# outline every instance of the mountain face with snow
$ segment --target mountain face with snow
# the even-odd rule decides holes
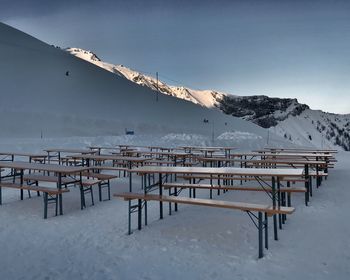
[[[307,105],[298,103],[297,99],[277,98],[272,98],[263,95],[259,96],[232,97],[228,95],[224,95],[219,103],[219,108],[225,113],[251,121],[264,128],[275,126],[281,121],[285,120],[289,115],[296,116],[300,115],[304,110],[309,108]]]
[[[115,65],[101,61],[93,52],[77,48],[67,48],[66,51],[80,58],[90,62],[106,70],[126,78],[133,82],[164,94],[183,99],[208,108],[218,108],[226,114],[245,119],[250,121],[264,128],[268,128],[277,125],[278,122],[284,120],[290,115],[297,116],[304,110],[309,108],[307,105],[298,103],[297,99],[291,99],[273,98],[266,96],[259,95],[249,96],[236,96],[211,90],[195,90],[184,87],[172,86],[165,83],[152,77],[130,69],[121,65]]]
[[[75,51],[77,57],[57,47],[50,45],[5,24],[0,23],[0,137],[42,138],[81,136],[125,135],[126,131],[133,131],[136,136],[168,137],[170,143],[180,143],[189,137],[207,145],[217,144],[235,146],[245,149],[251,149],[261,147],[266,144],[267,134],[266,130],[250,122],[224,114],[211,106],[199,106],[199,102],[204,102],[201,95],[197,98],[193,92],[193,100],[197,99],[197,104],[165,94],[158,94],[152,89],[156,83],[150,80],[148,86],[139,85],[148,81],[148,80],[122,66],[116,66],[103,62],[95,55],[86,51]],[[274,135],[275,145],[284,146],[286,142],[285,138]],[[160,83],[158,85],[166,90],[167,85]],[[178,93],[184,90],[179,88]]]
[[[345,150],[350,150],[350,124],[348,115],[340,115],[311,110],[308,105],[299,103],[297,99],[283,98],[274,98],[262,95],[244,96],[232,95],[211,90],[195,90],[184,87],[174,86],[169,85],[150,76],[132,70],[122,65],[115,65],[103,62],[93,52],[87,51],[77,48],[69,48],[65,50],[76,56],[118,75],[126,78],[131,81],[140,85],[165,94],[189,101],[203,107],[219,109],[226,114],[252,122],[277,134],[289,141],[297,145],[324,147],[341,148]]]
[[[136,71],[130,69],[121,65],[115,65],[101,61],[95,53],[78,48],[67,48],[66,51],[78,57],[96,65],[108,71],[118,75],[124,77],[133,82],[139,85],[147,87],[155,91],[158,91],[164,94],[172,96],[183,99],[202,106],[209,108],[213,108],[217,106],[217,100],[220,99],[221,94],[217,92],[209,90],[200,91],[189,89],[185,87],[170,86],[165,83],[150,76],[142,74]]]

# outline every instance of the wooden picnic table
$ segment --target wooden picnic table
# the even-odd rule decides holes
[[[308,160],[296,158],[285,159],[281,158],[282,159],[276,158],[275,159],[268,157],[270,158],[264,159],[240,159],[232,158],[212,157],[197,157],[196,159],[201,162],[205,163],[209,162],[212,163],[216,162],[218,163],[218,167],[222,166],[226,166],[222,163],[241,163],[241,167],[244,167],[244,163],[250,163],[257,167],[260,166],[262,167],[276,165],[274,166],[283,165],[290,165],[288,166],[293,167],[296,165],[301,166],[299,165],[304,165],[306,164],[310,166],[326,166],[329,164],[324,160],[318,160],[320,161],[312,160]]]
[[[149,159],[142,157],[129,157],[117,155],[98,155],[80,154],[76,154],[78,155],[73,154],[73,155],[68,156],[73,159],[78,159],[85,160],[86,164],[86,166],[91,166],[90,161],[92,160],[96,162],[97,161],[102,161],[123,162],[127,162],[129,168],[131,169],[133,164],[142,164]]]
[[[88,146],[89,149],[93,151],[97,151],[97,154],[101,154],[101,150],[113,150],[117,151],[118,150],[119,152],[120,148],[119,147],[103,146]]]
[[[257,153],[251,152],[253,153],[234,153],[230,155],[233,157],[249,156],[254,157],[283,157],[306,158],[306,159],[313,158],[331,158],[334,156],[333,155],[325,153],[278,153],[269,152],[265,153]]]
[[[0,162],[0,168],[9,168],[15,170],[20,170],[20,184],[23,185],[23,178],[25,170],[40,171],[51,172],[57,174],[58,179],[57,186],[58,189],[62,189],[62,176],[67,175],[80,174],[80,181],[81,179],[81,173],[90,169],[86,167],[64,166],[65,165],[50,164],[43,164],[26,162],[18,161],[14,161],[12,162]],[[64,214],[63,213],[62,202],[62,194],[59,194],[59,207],[60,215]],[[23,190],[21,190],[21,199],[23,199]],[[1,181],[1,175],[0,178]],[[1,197],[1,191],[0,192]],[[1,186],[0,189],[1,190]]]
[[[280,168],[284,166],[288,167],[297,168],[304,167],[305,176],[309,178],[309,186],[310,196],[312,196],[312,176],[309,176],[310,172],[310,168],[313,167],[316,173],[316,186],[319,187],[322,181],[322,176],[319,176],[322,169],[328,172],[329,162],[325,160],[306,160],[303,158],[286,158],[288,159],[280,158],[271,158],[271,157],[259,159],[252,158],[250,159],[245,158],[237,159],[233,158],[227,159],[219,157],[220,158],[214,158],[208,157],[206,158],[202,157],[198,157],[197,160],[203,163],[203,166],[207,166],[207,163],[210,163],[211,168],[216,163],[218,167],[222,166],[226,166],[227,163],[232,164],[239,163],[241,168],[246,167],[250,164],[254,167],[265,168],[269,168],[273,167],[276,168]]]
[[[60,164],[61,159],[61,155],[62,153],[69,154],[79,154],[77,153],[84,154],[93,154],[97,152],[90,149],[84,149],[66,148],[50,148],[43,151],[47,152],[49,164],[52,157],[57,157],[58,159],[58,163]],[[50,155],[51,153],[55,153],[57,155]]]
[[[321,149],[303,148],[265,148],[262,150],[257,150],[253,152],[264,152],[268,151],[277,152],[299,152],[304,153],[302,152],[315,153],[320,153],[318,152],[325,153],[338,153],[338,151],[334,149]]]
[[[14,161],[16,156],[21,157],[28,157],[30,163],[33,159],[41,159],[46,160],[44,159],[48,156],[45,154],[28,153],[24,152],[0,152],[0,156],[4,156],[0,159],[0,161]],[[7,158],[10,157],[10,159]]]
[[[172,161],[174,166],[177,166],[178,160],[179,160],[183,163],[181,164],[185,163],[186,159],[190,159],[192,158],[192,154],[183,152],[178,152],[158,151],[140,151],[139,153],[144,156],[147,157],[153,158],[153,156],[158,156],[163,159],[164,158],[165,158],[169,161]]]
[[[216,147],[202,146],[204,147],[198,146],[182,146],[181,148],[190,153],[194,153],[197,151],[204,153],[204,156],[207,157],[209,153],[212,157],[214,153],[224,152],[223,153],[225,157],[229,157],[232,151],[238,148],[234,147],[226,147],[224,146],[220,147]]]
[[[280,201],[276,197],[277,195],[276,182],[279,189],[279,180],[287,177],[298,178],[303,178],[304,174],[304,169],[262,169],[242,168],[226,167],[220,168],[198,167],[154,166],[143,166],[130,170],[129,183],[129,192],[133,192],[132,174],[135,173],[142,176],[145,176],[149,174],[158,174],[158,187],[160,197],[163,193],[163,175],[168,175],[173,174],[177,175],[184,174],[200,175],[245,176],[252,177],[259,180],[264,177],[272,177],[272,185],[271,183],[272,193],[271,197],[272,199],[273,207],[280,206]],[[274,214],[274,236],[277,241],[277,218]],[[163,204],[160,200],[159,208],[161,220],[163,217]],[[143,185],[145,194],[150,190],[154,189],[153,185],[149,188],[145,185]],[[129,200],[129,213],[130,213],[132,206]],[[146,178],[142,178],[141,183],[146,182]],[[282,222],[280,217],[280,229],[282,226]],[[146,209],[147,205],[145,205]]]

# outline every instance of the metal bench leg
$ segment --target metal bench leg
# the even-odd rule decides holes
[[[312,183],[312,176],[310,176],[309,184],[310,196],[311,198],[313,194]]]
[[[259,258],[262,258],[263,256],[263,223],[262,212],[259,212],[258,215],[258,231],[259,247]]]
[[[92,186],[90,186],[91,197],[92,205],[94,205],[94,201],[93,192]]]
[[[44,204],[44,219],[47,219],[48,201],[48,194],[46,193],[43,194]]]
[[[40,193],[41,192],[37,191],[37,196],[40,197]],[[36,186],[38,186],[38,181],[36,181]]]
[[[147,216],[147,201],[145,201],[144,204],[144,208],[145,216],[144,217],[145,225],[146,227],[148,223]]]
[[[272,191],[273,189],[272,195],[273,203],[273,207],[276,207],[276,184],[275,177],[272,177]],[[278,231],[277,220],[277,216],[275,213],[273,216],[274,235],[274,240],[278,241]]]
[[[277,180],[277,200],[278,198],[277,204],[279,208],[281,205],[281,198],[280,185],[280,181],[278,177]],[[279,229],[282,229],[282,214],[278,214],[278,217]]]
[[[130,235],[132,233],[131,228],[131,200],[129,200],[128,203],[129,204],[128,207],[128,234]]]
[[[159,195],[162,196],[163,189],[162,184],[162,175],[163,174],[159,173]],[[161,200],[159,203],[160,219],[163,219],[163,203]]]
[[[172,215],[172,207],[171,202],[167,203],[169,204],[169,215]],[[171,188],[169,188],[169,196],[171,196]]]
[[[178,210],[178,205],[179,204],[175,203],[175,212],[179,211]],[[175,196],[178,196],[177,187],[174,188],[175,194]]]
[[[284,191],[282,194],[282,206],[286,206],[286,194]],[[287,214],[286,216],[286,214],[282,214],[282,223],[285,224]]]
[[[138,199],[138,230],[141,230],[142,226],[141,222],[142,218],[142,203],[141,199]]]
[[[265,248],[268,249],[268,217],[267,213],[263,214],[265,215],[265,220],[264,224],[265,228]]]
[[[58,195],[55,195],[55,216],[59,215],[58,214]]]
[[[80,186],[81,203],[81,209],[82,211],[85,206],[85,196],[84,191],[82,186]]]
[[[99,197],[99,201],[102,201],[102,187],[100,182],[98,185]]]
[[[291,207],[291,195],[288,191],[287,198],[287,206],[290,207]],[[287,182],[287,187],[290,187],[290,181]]]
[[[110,180],[108,180],[107,189],[108,187],[108,200],[112,199],[110,197]]]

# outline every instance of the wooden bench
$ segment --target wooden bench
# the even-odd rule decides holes
[[[6,182],[1,182],[0,185],[0,206],[2,203],[2,197],[1,188],[10,188],[22,190],[34,191],[41,192],[43,193],[44,203],[44,219],[47,219],[48,205],[49,204],[54,203],[55,205],[55,214],[57,217],[58,209],[58,195],[61,194],[65,193],[70,191],[68,189],[64,189],[52,188],[35,185],[27,185],[14,183]],[[21,193],[21,200],[23,200],[23,193]]]
[[[91,172],[83,172],[82,175],[88,178],[94,178],[100,180],[99,185],[98,183],[99,191],[99,201],[102,201],[102,190],[103,188],[107,188],[108,196],[108,200],[110,200],[110,180],[113,179],[118,178],[118,176],[116,175],[111,174],[107,174]]]
[[[252,177],[238,176],[220,176],[214,175],[210,176],[206,175],[178,175],[178,178],[182,178],[188,180],[194,179],[205,180],[217,180],[236,181],[256,181],[256,178]],[[288,177],[289,178],[283,178],[279,180],[281,181],[288,182],[288,181],[293,183],[298,182],[303,182],[303,184],[306,180],[304,179]],[[258,177],[263,181],[271,181],[271,177]]]
[[[282,207],[274,208],[273,206],[258,204],[239,202],[234,202],[217,200],[207,199],[192,198],[176,196],[155,195],[151,194],[127,193],[114,194],[115,197],[122,198],[127,201],[138,200],[138,204],[134,206],[129,207],[129,235],[131,232],[131,215],[137,208],[138,216],[138,228],[141,229],[142,201],[155,201],[179,204],[183,204],[221,208],[244,211],[249,214],[252,219],[256,218],[258,222],[254,222],[258,229],[259,251],[259,258],[263,257],[263,230],[265,227],[265,247],[268,248],[268,216],[280,214],[285,214],[283,215],[291,214],[295,211],[295,207]],[[252,212],[258,212],[258,215],[253,215]],[[263,212],[265,215],[265,221],[263,221]]]
[[[208,189],[229,190],[245,191],[249,191],[272,192],[272,188],[267,188],[263,189],[262,187],[248,187],[240,186],[222,185],[200,184],[177,183],[176,183],[163,183],[162,185],[165,189],[174,188],[189,188]],[[306,191],[305,187],[281,187],[279,192],[284,192],[288,193],[297,192],[305,193]]]
[[[67,187],[69,186],[67,185],[79,185],[80,189],[81,197],[81,209],[85,208],[86,206],[85,196],[86,192],[91,194],[91,200],[93,206],[94,204],[93,191],[92,187],[96,185],[98,186],[101,181],[97,179],[91,178],[93,179],[82,179],[80,182],[80,179],[76,178],[65,177],[61,177],[61,184]],[[29,184],[33,181],[36,185],[40,181],[54,183],[58,183],[60,179],[56,176],[44,175],[40,173],[30,173],[32,174],[27,174],[23,176],[24,181],[27,181],[28,185]]]
[[[146,165],[169,165],[173,166],[174,165],[174,161],[163,160],[159,160],[153,159],[155,160],[149,160],[144,163]]]
[[[227,185],[205,184],[178,183],[163,183],[162,186],[165,189],[169,189],[169,194],[175,195],[179,195],[178,187],[180,190],[185,189],[189,189],[189,197],[196,197],[196,189],[205,189],[210,191],[210,199],[214,198],[213,197],[212,190],[217,190],[219,196],[221,190],[225,192],[230,190],[233,191],[250,191],[259,192],[272,193],[272,188],[268,186],[261,187],[261,186],[254,187],[250,186],[240,186]],[[291,206],[291,193],[306,193],[307,191],[305,187],[281,187],[278,189],[276,189],[276,194],[278,198],[280,205],[285,206]],[[286,217],[283,215],[283,224],[285,221]],[[174,192],[171,192],[171,189],[174,189]]]
[[[26,174],[23,176],[23,180],[29,182],[27,183],[34,182],[38,182],[38,181],[54,183],[58,183],[58,177],[56,176],[45,175],[41,173],[32,173],[30,174]],[[61,181],[62,185],[65,185],[74,184],[76,183],[80,180],[76,179],[67,177],[61,177]]]
[[[105,171],[117,171],[119,177],[121,176],[121,172],[123,172],[124,178],[129,170],[130,169],[126,167],[112,166],[106,166],[100,165],[102,166],[93,166],[89,168],[94,172]]]
[[[153,159],[151,160],[145,161],[144,165],[165,165],[174,166],[175,161]],[[194,164],[190,162],[177,161],[176,164],[178,166],[191,166]]]

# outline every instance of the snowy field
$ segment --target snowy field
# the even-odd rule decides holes
[[[127,203],[118,199],[102,202],[95,201],[95,206],[89,206],[81,212],[78,189],[74,188],[63,197],[64,216],[52,217],[53,209],[49,209],[49,217],[46,221],[42,218],[43,208],[42,198],[33,197],[20,202],[18,191],[3,189],[4,204],[0,207],[0,235],[1,241],[0,260],[0,279],[270,279],[348,279],[350,272],[350,225],[348,218],[350,207],[350,191],[348,187],[350,158],[348,153],[340,152],[337,156],[338,162],[335,169],[331,170],[328,180],[324,181],[320,189],[315,190],[309,206],[305,207],[303,194],[292,195],[292,203],[296,208],[296,212],[289,217],[282,231],[279,231],[279,241],[273,241],[271,223],[269,233],[270,248],[262,259],[257,258],[257,231],[245,213],[239,211],[180,205],[179,211],[171,216],[167,215],[167,204],[163,221],[158,219],[158,203],[149,203],[149,225],[140,231],[136,230],[131,236],[127,235]],[[91,144],[109,145],[114,144],[161,145],[165,146],[186,145],[210,145],[210,139],[197,135],[182,135],[171,134],[161,137],[131,136],[88,138],[39,139],[0,139],[0,151],[25,151],[38,152],[47,147],[84,147]],[[269,198],[264,193],[228,192],[218,197],[223,200],[244,201],[260,203],[269,202]],[[257,149],[262,145],[259,140],[249,135],[234,135],[238,139],[245,138],[240,143],[241,150]],[[127,191],[128,179],[123,178],[112,181],[112,193]],[[216,144],[223,144],[229,137],[225,134]],[[198,197],[209,198],[208,192],[200,192]]]

